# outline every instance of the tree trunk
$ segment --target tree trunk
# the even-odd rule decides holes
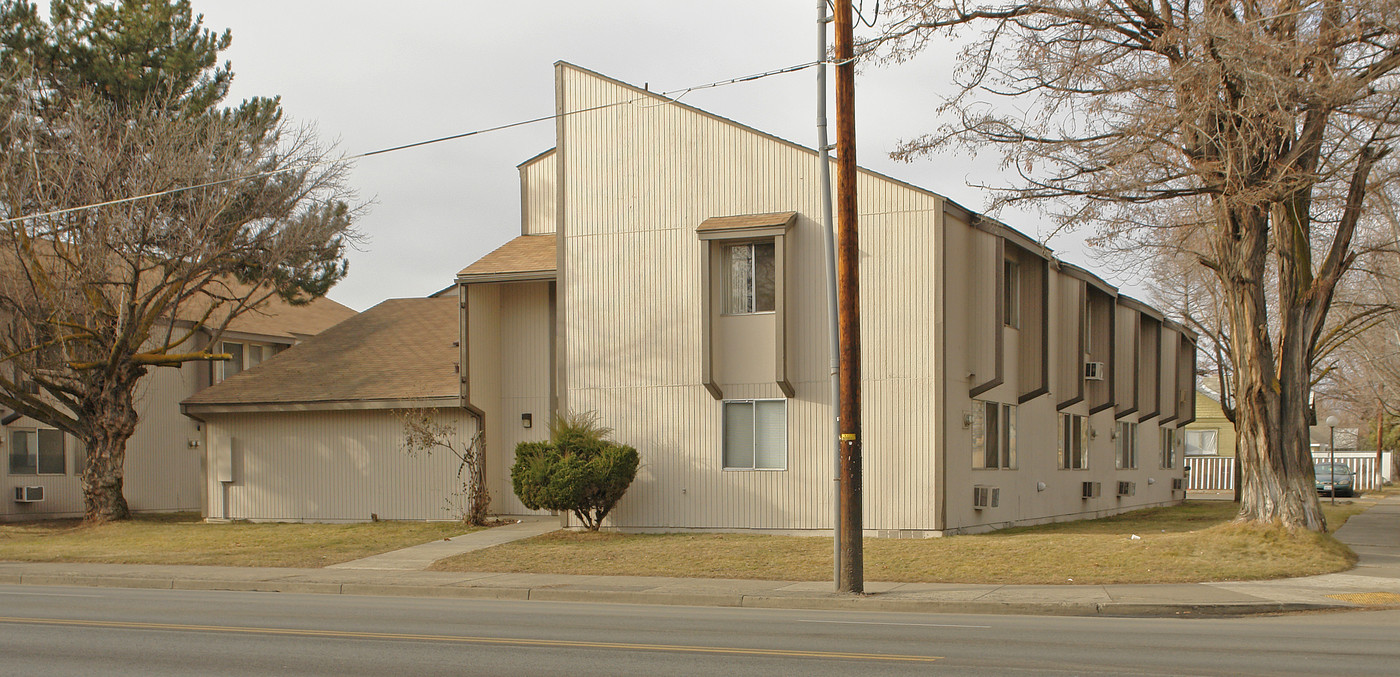
[[[1281,339],[1277,354],[1270,338],[1267,303],[1262,283],[1267,259],[1267,216],[1261,209],[1240,208],[1227,215],[1234,237],[1227,239],[1220,274],[1229,307],[1236,376],[1236,427],[1241,470],[1241,497],[1239,519],[1279,523],[1289,527],[1325,531],[1326,525],[1313,483],[1307,419],[1307,401],[1310,381],[1302,314],[1289,297],[1280,300],[1278,318]]]
[[[468,509],[468,523],[475,525],[484,525],[490,510],[490,494],[486,481],[486,440],[483,432],[478,434],[468,446],[468,451],[471,455],[469,472],[470,476],[468,484],[469,500]]]
[[[85,521],[93,524],[126,519],[131,515],[123,493],[125,439],[120,441],[110,440],[105,441],[84,439],[88,452],[87,464],[82,477],[82,485],[85,508]]]
[[[87,399],[85,409],[79,417],[87,426],[82,439],[87,451],[87,460],[82,477],[86,523],[101,523],[130,518],[130,511],[123,493],[124,461],[127,442],[135,430],[138,417],[134,404],[135,383],[146,370],[133,367],[129,379],[104,379],[98,382],[93,396]]]

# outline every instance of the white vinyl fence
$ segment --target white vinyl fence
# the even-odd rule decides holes
[[[1187,456],[1184,463],[1191,468],[1188,474],[1188,490],[1233,490],[1235,485],[1234,458],[1221,456]],[[1391,481],[1391,452],[1384,452],[1380,473],[1377,472],[1375,451],[1360,451],[1356,452],[1335,452],[1335,462],[1344,463],[1356,473],[1356,489],[1367,490],[1378,488],[1384,480]],[[1328,461],[1329,457],[1325,452],[1313,455],[1314,463]]]

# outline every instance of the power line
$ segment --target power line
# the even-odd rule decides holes
[[[593,111],[645,101],[651,97],[636,97],[631,99],[548,115],[430,139],[384,148],[335,159],[297,165],[150,193],[16,217],[0,219],[0,225],[22,221],[63,215],[70,213],[135,202],[183,192],[272,176],[365,158],[499,131]],[[748,82],[768,77],[799,71],[825,63],[824,61],[813,61],[777,69],[663,92],[655,94],[676,102],[690,92]]]
[[[874,28],[879,19],[880,9],[880,1],[876,0],[872,18],[867,21],[864,16],[864,2],[862,1],[860,6],[854,10],[855,14],[859,21],[868,27]]]

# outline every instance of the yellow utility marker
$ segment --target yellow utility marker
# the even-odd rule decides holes
[[[1350,603],[1369,606],[1400,606],[1400,594],[1385,592],[1365,592],[1363,593],[1354,593],[1327,595],[1328,598]]]

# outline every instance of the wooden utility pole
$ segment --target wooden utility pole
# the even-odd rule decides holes
[[[837,192],[837,251],[840,351],[840,440],[841,446],[840,537],[840,571],[838,592],[863,593],[862,437],[861,432],[859,297],[856,183],[857,177],[855,134],[853,19],[850,0],[838,0],[834,3],[835,29]]]

